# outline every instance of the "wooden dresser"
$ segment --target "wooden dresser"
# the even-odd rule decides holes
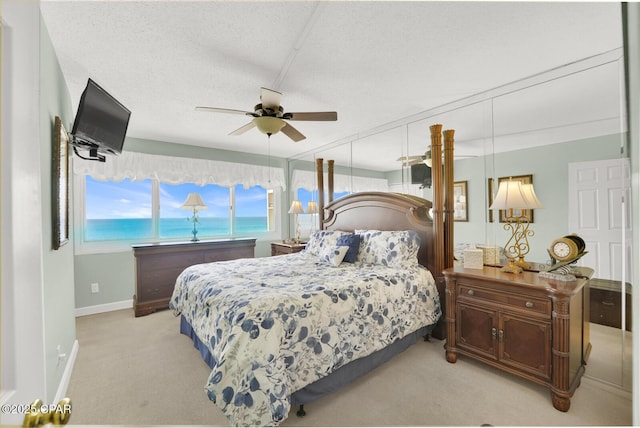
[[[551,392],[553,406],[560,411],[568,411],[571,397],[580,383],[591,347],[589,340],[589,288],[587,279],[565,282],[541,278],[534,272],[525,272],[518,274],[503,273],[498,268],[486,266],[482,269],[451,268],[444,271],[446,282],[446,359],[451,363],[455,363],[459,353],[547,387]]]
[[[215,240],[192,242],[142,244],[133,246],[133,251],[136,261],[135,269],[136,275],[136,293],[133,297],[135,315],[136,317],[150,314],[158,309],[166,309],[171,298],[177,277],[186,267],[196,264],[243,258],[254,258],[255,238],[240,238],[233,239]]]
[[[306,246],[306,243],[302,242],[297,244],[295,243],[273,242],[271,244],[271,256],[275,256],[279,255],[296,253],[303,250]]]
[[[622,326],[622,303],[621,282],[594,278],[590,280],[590,322],[620,329]],[[625,289],[626,289],[625,304],[625,329],[631,332],[632,318],[632,289],[631,284],[627,283]]]

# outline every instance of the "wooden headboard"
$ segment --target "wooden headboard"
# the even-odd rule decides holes
[[[421,245],[418,255],[418,262],[432,271],[436,268],[434,264],[433,233],[432,219],[427,214],[432,205],[430,201],[413,196],[395,193],[373,192],[361,192],[342,197],[330,203],[325,206],[325,217],[322,228],[329,230],[341,230],[351,232],[357,229],[383,230],[387,231],[400,230],[415,230],[421,238]]]

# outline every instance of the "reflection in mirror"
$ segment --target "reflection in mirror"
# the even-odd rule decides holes
[[[367,135],[351,143],[352,152],[351,165],[352,177],[358,177],[359,182],[354,181],[351,190],[356,191],[394,191],[393,180],[389,174],[400,169],[400,163],[396,159],[403,156],[403,143],[406,139],[403,127],[396,127]]]
[[[535,236],[530,240],[532,261],[544,262],[549,259],[545,251],[554,239],[574,232],[586,240],[588,254],[577,263],[595,269],[591,285],[590,317],[592,322],[590,327],[592,350],[586,375],[629,389],[631,385],[630,373],[631,359],[627,350],[630,345],[630,334],[620,329],[624,303],[620,277],[631,276],[619,262],[630,257],[630,244],[623,248],[625,228],[615,216],[623,210],[621,197],[614,198],[610,196],[628,192],[628,184],[624,184],[624,167],[619,168],[621,152],[626,157],[624,147],[625,117],[621,78],[623,66],[620,51],[609,55],[603,55],[598,63],[585,63],[582,70],[574,70],[569,74],[554,76],[549,80],[494,99],[494,178],[532,174],[536,192],[544,207],[535,211]],[[528,111],[527,107],[540,97],[550,100],[548,107],[541,111]],[[612,310],[618,311],[616,328],[607,320]],[[610,297],[605,305],[600,297],[603,293]],[[596,106],[588,102],[592,96],[599,100]],[[570,97],[556,97],[558,93],[570,94]],[[514,148],[510,151],[502,149],[508,145]],[[596,183],[609,182],[604,187]]]
[[[609,208],[608,213],[624,212],[627,216],[611,219],[619,241],[604,241],[598,236],[589,237],[586,226],[573,220],[600,218],[600,213],[575,213],[577,201],[589,201],[584,192],[577,198],[576,175],[570,175],[571,168],[587,163],[623,162],[614,175],[619,185],[612,194],[622,195],[627,193],[628,166],[619,158],[629,156],[624,145],[626,131],[622,71],[624,67],[621,50],[616,50],[543,73],[389,125],[345,144],[319,151],[313,156],[336,160],[336,173],[350,176],[342,189],[348,192],[363,191],[356,183],[361,177],[384,178],[390,191],[412,194],[431,200],[431,189],[411,184],[410,169],[399,158],[424,154],[429,148],[429,125],[443,123],[443,129],[455,129],[455,181],[467,181],[468,222],[455,222],[455,242],[501,246],[508,238],[499,217],[488,210],[496,185],[491,193],[488,181],[511,176],[530,175],[543,208],[535,210],[534,223],[535,236],[530,239],[531,250],[528,260],[544,264],[549,259],[547,248],[555,238],[576,232],[586,240],[589,253],[578,262],[595,270],[593,286],[596,295],[602,291],[611,292],[612,300],[591,301],[591,340],[593,347],[585,375],[631,390],[631,335],[619,326],[606,325],[604,314],[593,315],[593,307],[613,305],[618,311],[614,317],[622,325],[627,311],[625,301],[631,298],[631,285],[622,286],[630,276],[630,237],[626,238],[626,247],[618,243],[630,230],[630,211],[621,209],[621,197]],[[603,246],[613,246],[611,256],[603,257]],[[618,261],[618,265],[603,267],[603,259]],[[545,100],[544,109],[540,107],[539,99]],[[588,99],[599,99],[595,106]]]

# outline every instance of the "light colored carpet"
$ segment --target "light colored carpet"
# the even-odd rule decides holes
[[[625,331],[623,336],[621,329],[590,323],[590,330],[591,341],[593,348],[588,361],[587,371],[584,375],[593,378],[603,380],[612,384],[620,386],[627,391],[631,391],[632,387],[632,336],[631,332]]]
[[[632,425],[630,394],[585,377],[573,397],[570,410],[565,414],[554,409],[547,389],[462,357],[454,365],[446,362],[442,341],[432,339],[432,343],[419,342],[387,363],[342,390],[306,406],[307,416],[301,419],[292,411],[282,426],[478,426],[485,424],[500,426],[580,426]],[[77,318],[79,350],[67,395],[72,399],[73,407],[70,425],[192,425],[227,426],[227,421],[221,411],[208,400],[203,388],[210,371],[187,336],[179,334],[179,320],[169,311],[162,311],[145,317],[135,318],[131,309]]]

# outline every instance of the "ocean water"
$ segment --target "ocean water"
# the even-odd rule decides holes
[[[85,234],[85,240],[90,241],[113,240],[123,239],[130,240],[153,238],[152,223],[151,219],[130,218],[132,219],[88,219]],[[160,239],[192,238],[193,223],[185,218],[165,218],[160,220]],[[198,238],[203,239],[209,237],[230,236],[230,218],[200,217],[197,226]],[[267,231],[267,217],[236,217],[236,223],[235,230],[236,234],[242,234]]]

